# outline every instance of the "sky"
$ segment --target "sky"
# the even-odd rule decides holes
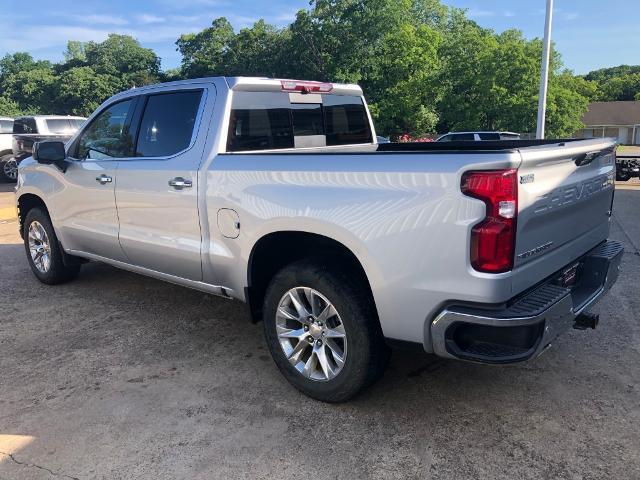
[[[146,47],[153,48],[161,58],[163,69],[179,67],[180,57],[174,43],[181,33],[196,32],[210,25],[213,18],[226,16],[236,29],[249,26],[261,17],[273,24],[284,26],[293,20],[298,9],[309,7],[307,0],[147,0],[111,0],[107,1],[85,0],[31,0],[27,2],[15,0],[0,0],[0,56],[18,51],[29,51],[35,58],[61,61],[67,40],[102,41],[110,32],[128,34],[135,37]],[[640,65],[640,28],[638,24],[638,5],[632,5],[638,0],[555,0],[553,38],[566,66],[579,75],[595,69],[623,64]],[[528,38],[543,36],[545,0],[443,0],[444,4],[467,9],[469,17],[481,25],[500,32],[512,28],[521,29]]]

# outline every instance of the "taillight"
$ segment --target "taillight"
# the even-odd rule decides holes
[[[517,169],[481,171],[471,171],[463,174],[461,185],[463,194],[482,200],[486,205],[486,217],[472,228],[471,237],[471,263],[474,269],[482,272],[499,273],[513,269],[515,246],[517,210]]]
[[[281,80],[281,89],[284,91],[296,92],[309,93],[327,93],[333,90],[333,84],[329,83],[316,82],[310,81],[286,80]]]

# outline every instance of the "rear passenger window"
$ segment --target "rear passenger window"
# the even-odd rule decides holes
[[[266,92],[238,92],[234,94],[229,130],[227,147],[227,151],[238,151],[292,148],[294,145],[292,125],[290,115],[290,103],[286,94]]]
[[[136,157],[163,157],[173,155],[184,150],[191,144],[195,123],[202,94],[202,90],[196,91],[181,91],[152,95],[148,97],[142,118],[137,142]]]
[[[227,151],[233,152],[333,145],[341,145],[373,142],[365,107],[360,97],[326,94],[307,97],[290,97],[290,93],[276,92],[234,92],[233,97],[227,144]],[[313,103],[317,97],[317,103]]]

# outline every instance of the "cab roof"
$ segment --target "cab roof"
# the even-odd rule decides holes
[[[206,83],[218,83],[223,82],[231,91],[259,91],[263,92],[274,91],[293,92],[302,90],[293,88],[293,84],[297,84],[301,86],[305,86],[314,93],[349,95],[363,96],[362,88],[355,84],[347,84],[286,79],[281,79],[262,77],[245,77],[241,76],[231,77],[218,76],[220,77],[205,77],[167,82],[137,87],[119,93],[113,96],[125,96],[134,92],[138,92],[143,93],[150,90],[154,90],[160,87],[175,87]],[[317,91],[312,89],[321,86],[330,88]]]

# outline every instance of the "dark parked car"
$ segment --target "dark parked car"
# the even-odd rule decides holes
[[[625,150],[621,152],[619,149],[616,153],[616,181],[627,181],[634,177],[640,177],[640,149],[629,151]]]

